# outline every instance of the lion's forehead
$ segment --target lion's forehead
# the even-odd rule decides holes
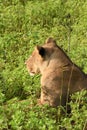
[[[37,52],[35,51],[30,55],[29,60],[30,62],[34,62],[36,60],[37,62],[37,58],[39,61],[41,58]]]
[[[38,55],[36,51],[33,51],[29,58],[30,59],[35,59],[33,58],[37,57],[37,55]]]

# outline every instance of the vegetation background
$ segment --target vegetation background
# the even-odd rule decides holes
[[[46,106],[41,107],[36,105],[37,99],[40,95],[40,78],[39,74],[34,77],[30,77],[27,71],[24,63],[34,49],[34,46],[43,44],[47,37],[52,36],[57,40],[58,45],[62,47],[70,57],[74,63],[81,67],[84,72],[87,73],[87,0],[0,0],[0,130],[86,130],[87,116],[87,98],[85,98],[86,91],[85,91],[72,95],[72,101],[70,102],[71,108],[71,114],[67,115],[68,114],[61,115],[58,107],[57,109]]]

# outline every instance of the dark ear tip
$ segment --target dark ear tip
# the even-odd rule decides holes
[[[46,39],[46,43],[54,42],[55,40],[51,37],[50,37]]]
[[[47,38],[45,43],[53,46],[56,46],[56,40],[54,38],[50,37],[48,38]]]

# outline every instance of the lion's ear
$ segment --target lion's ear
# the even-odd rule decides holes
[[[42,46],[37,46],[37,50],[38,50],[40,55],[43,57],[45,56],[45,48],[41,47]]]
[[[57,46],[56,41],[56,40],[51,37],[50,37],[46,39],[45,43],[53,46]]]

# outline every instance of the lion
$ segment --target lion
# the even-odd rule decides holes
[[[83,72],[81,70],[77,65],[73,63],[63,50],[57,45],[56,40],[50,37],[44,42],[46,43],[42,46],[36,46],[35,49],[29,59],[25,62],[26,64],[27,69],[31,76],[35,75],[36,74],[41,74],[41,95],[39,100],[39,104],[48,104],[49,106],[56,107],[62,105],[60,106],[65,106],[69,96],[70,95],[76,92],[83,90],[87,90],[87,75]]]

